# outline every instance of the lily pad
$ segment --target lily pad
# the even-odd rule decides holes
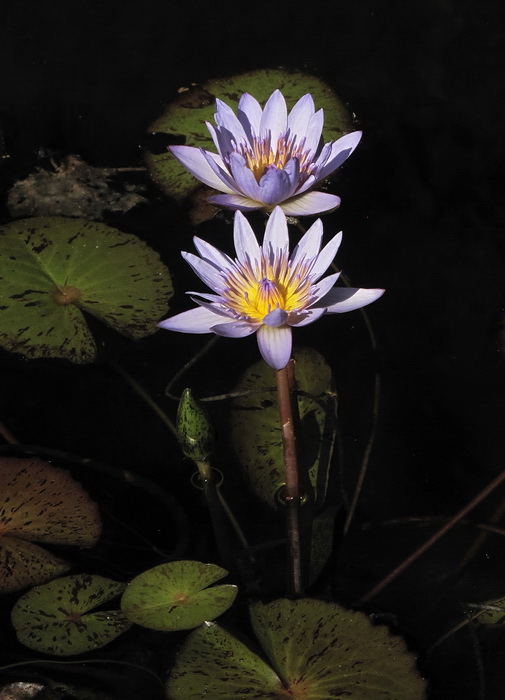
[[[253,603],[250,608],[252,625],[263,652],[270,664],[217,624],[207,623],[189,636],[176,660],[167,683],[167,697],[171,700],[188,700],[206,696],[222,700],[234,700],[238,698],[316,700],[332,698],[346,698],[360,700],[423,700],[427,688],[416,668],[414,657],[400,637],[391,635],[387,628],[374,626],[365,614],[345,609],[336,604],[310,599],[289,600],[281,599],[267,604]]]
[[[216,96],[235,110],[241,95],[247,91],[263,105],[275,89],[281,89],[289,110],[298,99],[307,93],[312,93],[317,109],[323,107],[325,116],[323,134],[324,142],[336,140],[353,129],[352,118],[346,106],[327,83],[312,75],[273,69],[248,72],[227,78],[212,80],[202,85],[181,91],[177,98],[168,104],[163,114],[150,125],[149,132],[184,136],[186,145],[204,148],[215,152],[215,147],[205,124],[206,120],[213,123]],[[181,200],[187,197],[199,186],[198,181],[168,152],[161,154],[146,153],[146,164],[152,177],[168,196]]]
[[[8,592],[46,581],[67,571],[68,565],[31,541],[85,547],[95,546],[101,533],[101,523],[97,505],[67,471],[35,458],[0,458],[0,592]]]
[[[237,594],[237,586],[227,584],[206,588],[226,576],[228,572],[218,566],[189,560],[162,564],[141,574],[131,581],[122,597],[121,606],[124,613],[131,621],[151,629],[170,631],[192,629],[199,626],[206,620],[212,620],[224,613],[233,603]]]
[[[19,641],[26,646],[36,651],[61,656],[75,655],[103,647],[129,628],[131,624],[119,610],[102,611],[94,613],[89,612],[120,594],[124,589],[125,585],[100,576],[90,575],[75,575],[57,579],[32,589],[20,598],[11,611],[11,619]]]
[[[92,362],[96,355],[96,346],[82,311],[94,316],[124,335],[136,340],[157,331],[157,321],[168,311],[168,301],[173,292],[170,275],[157,254],[138,238],[99,223],[62,217],[37,217],[17,221],[0,228],[0,344],[8,350],[20,353],[27,357],[59,357],[78,363]]]
[[[276,394],[272,389],[275,385],[275,372],[267,363],[260,361],[247,369],[232,392],[249,392],[233,401],[231,417],[231,443],[240,464],[248,478],[251,488],[261,500],[273,507],[278,505],[278,495],[284,484],[284,469],[282,443]],[[306,487],[311,486],[316,506],[323,504],[327,488],[329,469],[334,446],[336,425],[336,398],[331,371],[324,359],[316,350],[301,347],[295,353],[295,368],[298,391],[298,403],[300,416],[303,451],[301,455],[301,471],[309,477]]]

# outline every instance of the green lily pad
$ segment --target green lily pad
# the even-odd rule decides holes
[[[149,126],[149,133],[165,133],[185,136],[185,145],[200,147],[215,152],[215,147],[205,124],[206,120],[214,124],[215,102],[216,97],[227,103],[235,110],[242,93],[249,92],[263,105],[276,88],[282,91],[289,110],[305,93],[311,93],[317,109],[323,107],[325,116],[323,134],[324,142],[336,140],[353,129],[351,116],[346,106],[327,83],[312,75],[275,69],[254,71],[208,82],[181,92],[175,100],[168,104],[163,114]],[[146,153],[146,163],[151,176],[167,195],[176,199],[184,199],[200,186],[198,181],[168,152],[158,155]]]
[[[224,613],[233,603],[237,594],[237,586],[227,584],[206,588],[226,576],[228,572],[218,566],[189,560],[162,564],[141,574],[131,581],[122,597],[121,604],[122,611],[131,621],[151,629],[170,631],[192,629],[200,625],[206,620],[212,620]]]
[[[11,611],[11,619],[19,641],[26,646],[36,651],[61,656],[80,654],[103,647],[129,628],[131,624],[119,610],[102,611],[94,613],[89,612],[120,594],[124,589],[125,585],[103,577],[94,575],[75,575],[57,579],[32,589],[20,598]]]
[[[82,311],[87,312],[128,337],[138,339],[157,331],[156,323],[168,310],[168,301],[173,292],[170,274],[155,252],[137,238],[102,224],[80,219],[57,217],[38,217],[17,221],[0,228],[0,344],[8,350],[20,353],[27,357],[59,357],[78,363],[93,362],[96,354],[96,346]]]
[[[361,700],[397,700],[418,700],[425,697],[426,687],[416,668],[414,655],[408,651],[403,639],[390,633],[386,626],[374,626],[366,614],[346,609],[336,604],[313,599],[288,600],[280,599],[268,604],[254,603],[250,607],[253,630],[273,667],[284,681],[295,698],[310,700],[336,697],[355,698]]]
[[[248,478],[251,488],[261,500],[273,507],[278,505],[278,495],[284,483],[284,471],[282,441],[279,420],[276,392],[271,390],[275,385],[275,372],[266,362],[260,361],[247,369],[232,392],[251,392],[232,401],[231,424],[231,443],[240,464]],[[303,452],[300,456],[302,474],[307,474],[317,507],[323,503],[327,489],[329,469],[334,445],[336,425],[336,397],[331,370],[318,352],[308,348],[300,348],[295,353],[295,371],[299,394],[298,401],[301,425]],[[266,391],[257,391],[264,386]]]
[[[222,700],[245,698],[284,700],[326,700],[330,698],[346,698],[360,700],[423,700],[427,687],[416,669],[415,660],[400,637],[391,635],[387,628],[374,626],[365,614],[345,609],[336,604],[310,599],[289,600],[281,599],[267,604],[253,603],[250,608],[253,628],[262,649],[270,665],[227,631],[212,623],[206,623],[188,637],[171,670],[166,689],[169,700],[188,700],[206,696]]]
[[[89,497],[80,484],[73,479],[69,472],[37,458],[0,458],[0,592],[10,592],[35,584],[44,582],[67,571],[68,565],[31,541],[85,547],[95,546],[101,533],[101,523],[97,504]]]

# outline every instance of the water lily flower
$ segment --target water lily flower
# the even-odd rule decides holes
[[[340,288],[334,286],[340,274],[336,273],[321,278],[333,260],[340,244],[342,235],[337,233],[321,251],[323,228],[320,218],[311,226],[290,255],[287,220],[281,208],[276,206],[268,220],[262,246],[260,246],[249,223],[240,211],[235,212],[234,227],[235,260],[196,236],[193,241],[200,256],[183,251],[182,256],[213,293],[188,292],[199,306],[158,323],[163,329],[189,333],[214,333],[221,336],[238,338],[257,333],[258,346],[263,359],[276,370],[284,368],[290,359],[292,346],[291,328],[304,326],[318,320],[324,313],[342,313],[362,307],[374,301],[383,294],[384,289]]]
[[[239,99],[237,116],[229,106],[217,98],[215,120],[216,126],[206,123],[218,152],[217,154],[203,149],[189,146],[170,146],[171,152],[195,177],[210,187],[224,193],[209,197],[209,201],[224,207],[242,211],[261,209],[270,210],[280,204],[285,214],[295,216],[317,214],[339,207],[340,198],[333,194],[309,191],[315,185],[329,176],[350,156],[361,138],[361,131],[353,132],[323,146],[321,138],[324,118],[322,109],[315,111],[313,98],[309,93],[300,98],[288,114],[285,99],[280,90],[275,90],[262,109],[258,101],[247,92]]]

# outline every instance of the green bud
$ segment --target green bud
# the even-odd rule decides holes
[[[197,401],[189,388],[186,388],[182,394],[177,413],[176,424],[178,440],[185,456],[197,462],[206,460],[212,452],[214,448],[214,427],[207,412],[201,403]]]

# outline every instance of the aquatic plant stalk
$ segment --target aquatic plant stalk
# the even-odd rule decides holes
[[[293,404],[296,399],[296,389],[294,375],[294,361],[291,359],[287,366],[277,371],[276,376],[279,415],[282,438],[285,475],[285,497],[288,547],[289,581],[290,592],[296,595],[303,594],[300,524],[300,500],[299,477],[295,428],[295,418],[293,408]]]
[[[353,604],[358,606],[362,605],[370,600],[374,597],[392,582],[431,547],[437,542],[500,485],[505,481],[505,469],[483,489],[452,518],[439,530],[377,584],[366,594]]]

